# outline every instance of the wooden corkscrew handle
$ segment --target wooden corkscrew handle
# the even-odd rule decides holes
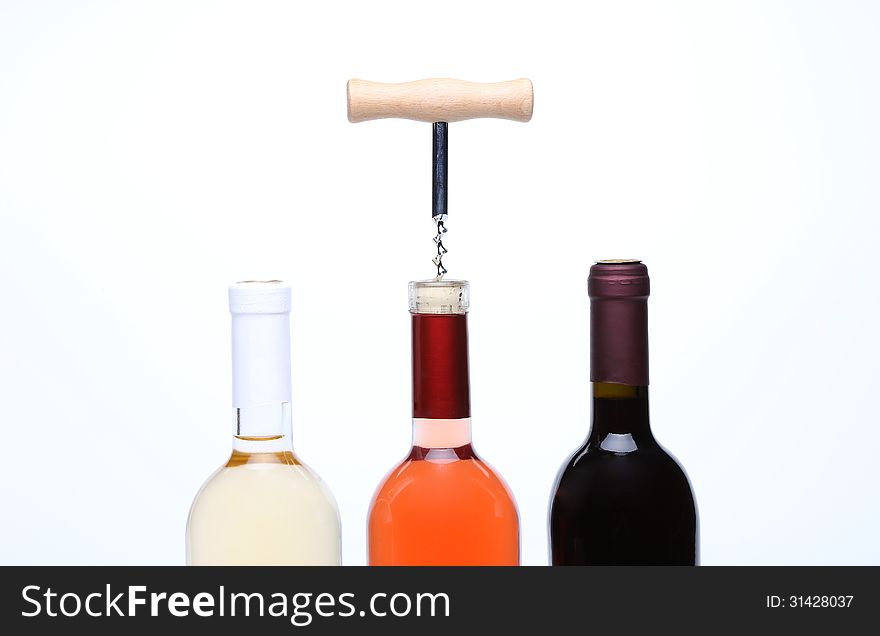
[[[400,83],[384,83],[350,79],[347,86],[348,120],[353,123],[385,118],[400,118],[426,122],[453,122],[477,118],[497,118],[523,122],[531,120],[534,99],[532,83],[528,78],[492,83],[476,83],[453,79],[429,79]]]

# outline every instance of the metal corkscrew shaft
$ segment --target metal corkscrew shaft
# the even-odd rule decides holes
[[[445,225],[448,215],[448,124],[444,122],[433,122],[432,183],[432,217],[437,227],[437,233],[433,239],[436,249],[436,253],[433,262],[437,269],[437,279],[439,280],[447,271],[443,264],[443,257],[448,251],[443,242],[443,235],[448,231]]]
[[[394,84],[351,79],[347,85],[348,120],[354,123],[386,118],[400,118],[433,123],[432,186],[432,216],[438,230],[433,239],[437,252],[433,259],[438,281],[447,271],[442,258],[448,252],[442,240],[447,231],[446,223],[448,214],[448,123],[478,118],[493,118],[524,122],[531,120],[534,99],[532,83],[528,78],[494,83],[475,83],[452,79],[430,79]]]

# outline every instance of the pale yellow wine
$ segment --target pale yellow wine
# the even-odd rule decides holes
[[[276,452],[234,452],[227,464],[212,475],[197,495],[191,509],[187,531],[187,563],[192,565],[340,565],[340,537],[338,511],[332,496],[316,474],[298,460],[290,450]]]

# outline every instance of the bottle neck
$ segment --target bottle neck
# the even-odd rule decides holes
[[[648,390],[648,318],[647,305],[648,293],[646,269],[644,278],[612,277],[609,281],[603,278],[602,267],[597,265],[591,272],[590,338],[591,346],[591,375],[593,398],[590,443],[610,452],[629,452],[637,449],[639,444],[653,442],[649,421]]]
[[[413,426],[412,445],[417,448],[430,449],[451,449],[463,447],[471,444],[471,418],[446,419],[413,418]]]
[[[648,369],[648,325],[647,296],[640,297],[601,298],[593,297],[590,305],[591,381],[595,383],[614,383],[645,388],[649,384]]]
[[[291,435],[292,428],[291,419],[291,406],[288,401],[247,408],[241,408],[233,407],[233,449],[238,452],[249,453],[274,453],[293,450]]]
[[[270,314],[232,314],[233,421],[233,447],[236,451],[249,453],[291,451],[291,389],[289,312]]]
[[[612,452],[628,452],[634,450],[642,443],[653,442],[649,419],[648,387],[606,383],[593,383],[592,419],[590,435],[590,443]]]
[[[470,419],[470,407],[467,329],[467,314],[423,314],[413,313],[412,318],[412,367],[413,389],[413,420],[441,420],[448,421]]]

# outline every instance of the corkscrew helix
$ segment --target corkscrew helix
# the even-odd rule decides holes
[[[436,279],[440,280],[447,271],[442,260],[448,251],[443,242],[448,218],[448,123],[477,118],[496,118],[527,122],[531,119],[534,99],[532,81],[524,79],[493,83],[475,83],[452,79],[429,79],[393,84],[350,79],[347,86],[348,120],[353,123],[386,118],[398,118],[433,123],[432,174],[432,219],[436,225],[436,234],[433,239],[437,253],[432,260],[436,270]]]

